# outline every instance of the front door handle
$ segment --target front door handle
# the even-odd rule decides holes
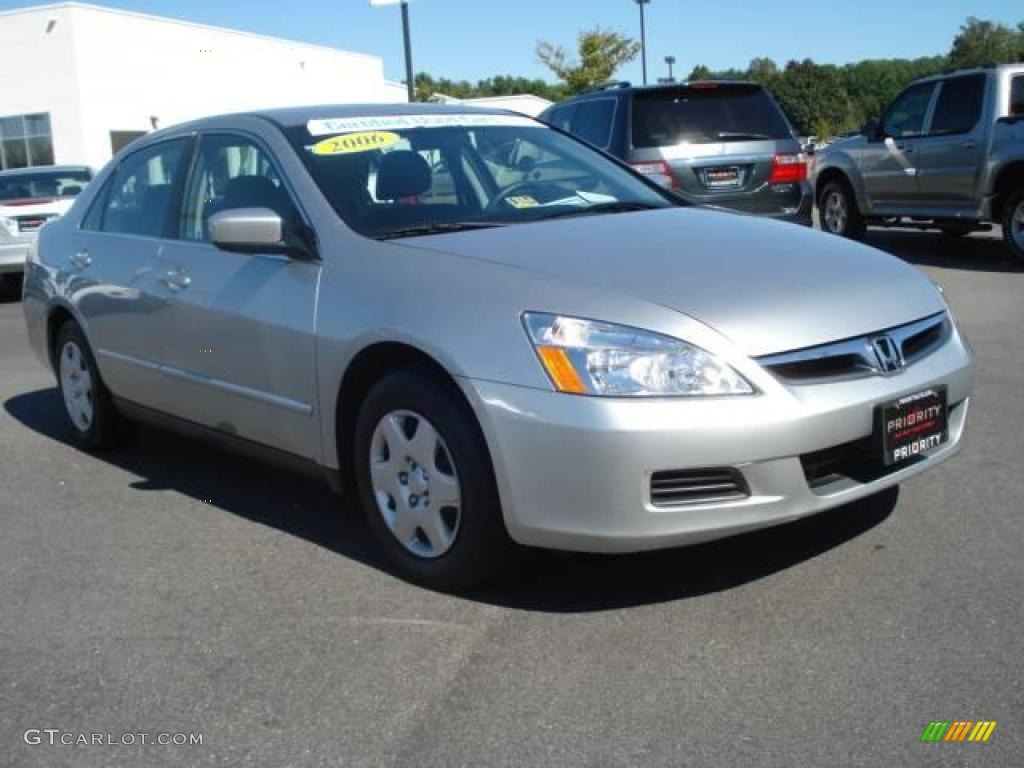
[[[975,149],[979,146],[976,141],[972,139],[968,139],[970,140],[966,140],[962,143],[962,147],[966,149]]]
[[[80,269],[84,269],[88,267],[92,264],[92,258],[87,250],[80,250],[70,257],[69,260],[73,265]]]
[[[897,149],[905,154],[911,154],[915,151],[914,146],[910,145],[905,145],[897,144],[896,147]]]
[[[172,269],[167,271],[161,280],[171,291],[177,292],[183,290],[191,285],[191,279],[182,269]]]

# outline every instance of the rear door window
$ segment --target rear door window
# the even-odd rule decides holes
[[[925,119],[935,86],[933,81],[912,86],[903,92],[892,104],[887,111],[882,123],[883,130],[886,135],[897,139],[918,137],[922,135]]]
[[[774,140],[792,139],[793,135],[789,124],[773,98],[759,85],[709,85],[661,89],[636,93],[633,106],[632,143],[635,148],[653,148],[688,143],[710,143],[769,139]]]
[[[174,199],[175,181],[181,172],[190,140],[184,138],[160,143],[132,154],[123,160],[117,170],[110,193],[105,202],[100,227],[103,232],[159,237],[167,236],[172,209],[177,206]]]
[[[580,138],[598,147],[605,148],[610,143],[613,121],[616,105],[615,99],[595,99],[581,103],[572,122],[571,132]]]
[[[986,78],[981,74],[947,79],[942,84],[929,133],[935,135],[942,135],[968,133],[977,125],[981,117]]]

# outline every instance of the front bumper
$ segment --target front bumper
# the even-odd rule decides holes
[[[0,242],[0,275],[22,273],[24,270],[26,257],[29,251],[31,245],[31,241],[14,241],[12,242]]]
[[[625,552],[655,549],[700,542],[789,521],[845,504],[897,484],[955,455],[961,448],[973,379],[971,356],[956,333],[943,347],[898,375],[783,388],[769,394],[733,398],[637,400],[583,397],[476,380],[463,380],[463,386],[479,418],[491,452],[508,530],[513,539],[525,545],[578,551]],[[872,435],[875,409],[880,404],[940,384],[949,388],[949,441],[913,463],[864,483],[848,477],[811,488],[799,457]],[[650,484],[653,472],[706,467],[736,468],[749,486],[749,497],[737,500],[663,507],[651,503]]]

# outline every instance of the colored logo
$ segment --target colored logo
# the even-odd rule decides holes
[[[928,724],[921,737],[921,742],[962,742],[966,741],[975,742],[987,742],[997,724],[997,721],[933,721]]]

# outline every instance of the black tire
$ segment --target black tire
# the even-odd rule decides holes
[[[819,215],[822,229],[829,233],[853,239],[861,239],[866,231],[866,225],[851,189],[848,184],[840,180],[834,180],[827,183],[820,192],[818,199]],[[833,204],[842,206],[845,215],[830,216],[830,211]]]
[[[91,349],[79,325],[73,320],[67,320],[57,332],[53,352],[54,366],[62,403],[62,411],[73,443],[81,449],[91,451],[110,446],[117,436],[120,419],[111,399],[110,394],[102,380]],[[72,360],[71,344],[77,349],[78,368],[88,374],[91,394],[87,399],[91,404],[91,414],[86,424],[72,416],[72,408],[69,401],[73,393],[65,390],[70,385],[62,373],[62,356]]]
[[[452,386],[429,374],[411,371],[402,371],[387,375],[372,388],[362,405],[357,419],[353,453],[360,497],[369,527],[397,573],[410,581],[440,590],[461,590],[479,585],[501,574],[514,561],[517,548],[508,535],[503,520],[500,501],[487,447],[474,415]],[[451,546],[439,556],[421,556],[411,550],[393,533],[378,503],[371,479],[371,453],[375,431],[384,418],[395,412],[410,412],[425,419],[439,436],[448,452],[461,497],[457,525]],[[424,530],[416,526],[416,537],[426,542]],[[414,431],[406,437],[415,437],[419,428],[414,418]],[[389,455],[389,460],[404,461],[408,458]]]
[[[1018,189],[1008,197],[1003,207],[1002,224],[1004,242],[1010,252],[1020,264],[1024,265],[1024,219],[1024,187]]]

